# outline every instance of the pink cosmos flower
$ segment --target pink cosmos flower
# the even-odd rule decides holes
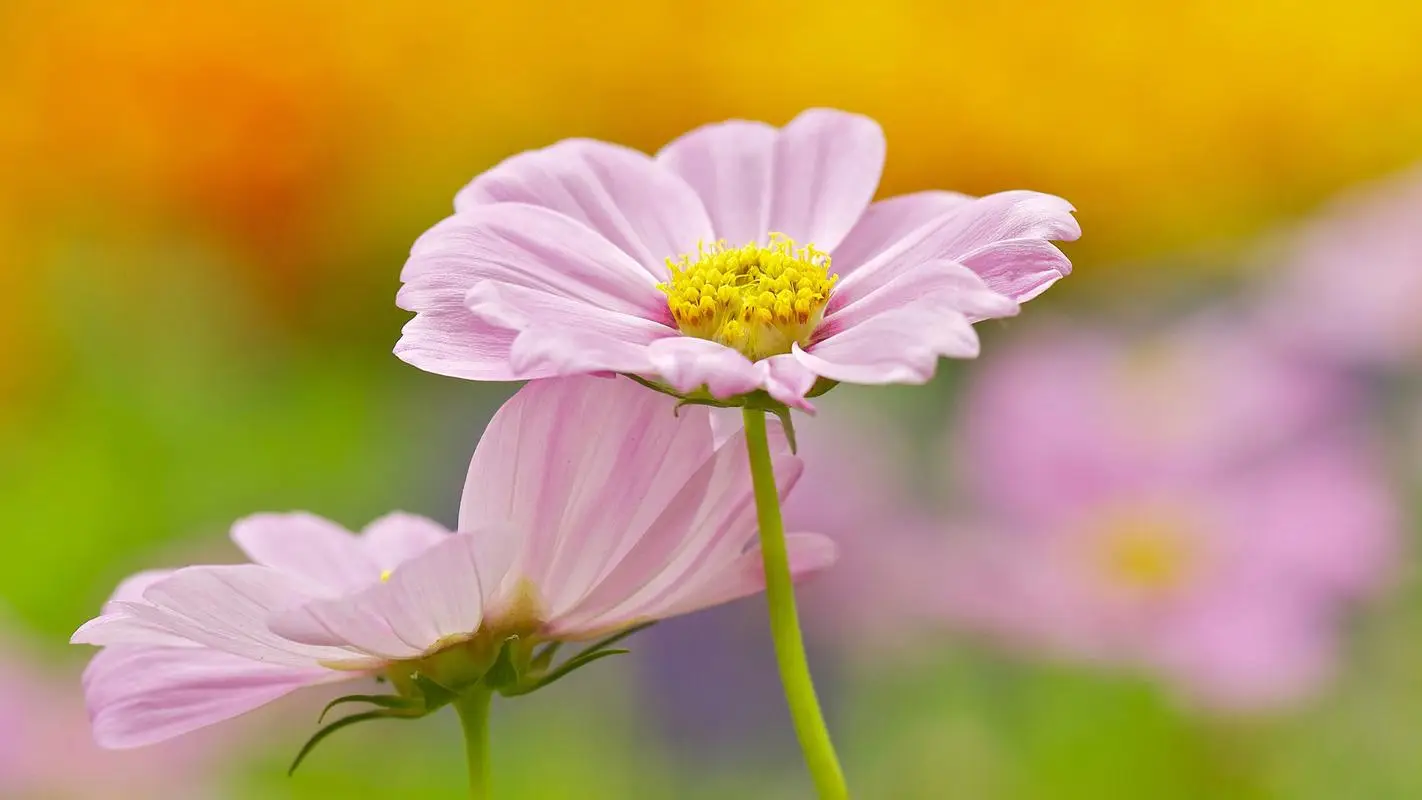
[[[1269,277],[1261,303],[1266,325],[1284,341],[1345,364],[1392,368],[1422,363],[1422,317],[1417,312],[1417,299],[1422,296],[1422,170],[1422,166],[1396,177],[1349,192],[1300,229],[1283,237],[1277,249],[1278,269]]]
[[[308,513],[251,516],[234,526],[232,537],[254,563],[143,573],[122,583],[100,616],[78,629],[72,641],[103,646],[86,671],[85,687],[97,740],[107,747],[130,747],[155,742],[236,716],[308,685],[385,675],[402,692],[417,672],[445,684],[479,680],[509,636],[519,636],[515,664],[524,671],[542,668],[530,648],[538,643],[583,640],[756,593],[764,587],[759,553],[746,547],[755,537],[754,506],[744,443],[739,435],[717,447],[706,408],[689,408],[674,416],[675,399],[643,390],[628,379],[581,378],[529,383],[494,416],[474,453],[461,505],[458,534],[420,517],[397,513],[378,520],[358,536]],[[793,573],[802,576],[827,566],[835,557],[832,543],[812,533],[789,536]],[[782,492],[788,491],[802,468],[780,435],[771,442]]]
[[[758,122],[732,121],[701,127],[668,144],[654,157],[604,141],[570,140],[510,158],[475,179],[456,196],[455,213],[419,238],[404,269],[398,304],[414,313],[394,351],[406,362],[435,373],[475,380],[508,380],[603,372],[634,374],[684,394],[700,391],[722,400],[762,389],[777,401],[804,408],[818,378],[859,383],[925,382],[941,356],[971,358],[979,352],[973,321],[1008,316],[1070,270],[1070,262],[1049,240],[1074,240],[1081,233],[1067,201],[1050,195],[1018,190],[977,198],[935,190],[872,203],[887,149],[882,132],[873,119],[837,111],[814,108],[779,129]]]
[[[933,562],[951,569],[919,571],[925,609],[1012,646],[1143,670],[1160,676],[1192,702],[1219,709],[1252,710],[1296,700],[1318,687],[1333,665],[1341,623],[1355,602],[1384,583],[1399,546],[1398,511],[1370,445],[1346,418],[1324,413],[1324,396],[1302,396],[1328,383],[1269,361],[1243,332],[1185,329],[1159,340],[1124,343],[1096,333],[1039,335],[988,366],[970,390],[954,450],[978,502],[970,516],[947,524],[961,535]]]

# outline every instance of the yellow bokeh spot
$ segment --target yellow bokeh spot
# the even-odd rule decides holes
[[[387,569],[382,571],[380,575],[380,582],[387,582],[390,578],[392,574],[392,570]]]
[[[679,329],[687,335],[717,342],[737,350],[753,361],[790,352],[794,343],[807,347],[819,323],[838,276],[830,274],[830,256],[811,245],[800,246],[784,235],[771,233],[769,245],[753,243],[731,248],[722,241],[708,247],[700,246],[696,255],[667,260],[672,279],[658,286],[668,296],[668,306]]]
[[[1168,519],[1150,515],[1125,514],[1108,521],[1096,541],[1095,562],[1107,582],[1114,586],[1147,593],[1162,594],[1179,588],[1186,583],[1194,572],[1198,559],[1198,548],[1186,531]]]

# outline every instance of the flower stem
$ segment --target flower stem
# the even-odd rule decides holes
[[[459,716],[464,735],[470,787],[470,797],[474,800],[487,800],[491,795],[489,789],[490,764],[488,747],[489,731],[488,719],[492,693],[481,686],[475,686],[462,694],[453,704]]]
[[[771,633],[785,695],[804,757],[821,800],[845,800],[849,793],[823,718],[812,682],[799,624],[783,523],[770,453],[764,411],[745,407],[743,417],[759,524]]]

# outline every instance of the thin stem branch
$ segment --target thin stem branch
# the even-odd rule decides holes
[[[821,800],[847,800],[848,790],[822,715],[811,677],[798,618],[785,534],[769,446],[765,416],[762,410],[745,408],[743,416],[758,518],[771,632],[785,696],[806,763]]]

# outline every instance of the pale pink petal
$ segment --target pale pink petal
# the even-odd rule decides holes
[[[253,562],[270,568],[291,578],[308,594],[338,594],[359,589],[377,580],[381,571],[366,552],[355,535],[333,522],[311,514],[299,512],[283,514],[257,514],[238,521],[231,529],[231,538]]]
[[[472,289],[465,300],[472,313],[492,323],[521,331],[509,352],[510,365],[518,375],[538,372],[547,376],[583,372],[612,371],[644,371],[649,368],[644,346],[662,338],[678,335],[674,329],[658,322],[529,288],[485,282]],[[569,336],[576,337],[571,347],[563,347]],[[585,349],[578,346],[578,341],[587,345]],[[531,332],[530,342],[523,340]]]
[[[828,109],[812,109],[803,112],[782,129],[776,139],[769,230],[783,233],[802,243],[812,243],[824,250],[833,250],[851,229],[869,205],[877,188],[885,159],[886,143],[880,126],[869,117]]]
[[[939,357],[975,358],[980,350],[976,333],[965,316],[950,309],[926,310],[910,307],[873,317],[812,346],[808,352],[795,346],[793,357],[815,374],[838,381],[867,384],[906,383],[925,383],[933,376]]]
[[[322,661],[340,660],[350,655],[340,650],[307,646],[289,641],[268,630],[267,620],[278,613],[309,600],[290,579],[271,569],[256,565],[186,567],[149,587],[144,594],[144,603],[123,603],[123,609],[130,615],[195,643],[254,660],[292,666],[311,666]],[[124,644],[122,639],[90,640],[93,644]]]
[[[864,116],[826,109],[812,109],[804,112],[779,131],[761,123],[734,121],[706,126],[684,135],[664,148],[657,158],[681,176],[697,191],[711,216],[717,236],[735,244],[766,240],[770,232],[783,233],[802,243],[812,243],[824,250],[835,248],[872,200],[884,162],[886,145],[879,124]]]
[[[574,605],[554,609],[548,625],[549,634],[576,638],[633,622],[683,583],[720,568],[737,558],[754,534],[755,524],[754,502],[743,433],[733,437],[691,476],[683,481],[681,490],[648,528]],[[771,439],[774,472],[782,494],[787,493],[801,474],[803,464],[791,454],[782,433]]]
[[[401,512],[394,512],[375,520],[365,527],[360,538],[361,545],[369,557],[381,571],[392,570],[444,541],[449,535],[449,531],[438,523],[425,517]]]
[[[409,299],[413,293],[407,290],[424,285],[424,281],[418,279],[403,288],[397,301],[401,308],[420,312],[404,325],[401,336],[394,349],[394,354],[403,361],[431,373],[470,380],[507,381],[545,377],[537,374],[519,375],[508,364],[508,353],[518,332],[492,325],[474,316],[464,304],[464,286],[457,291],[445,291],[428,303]]]
[[[869,261],[919,227],[958,207],[975,200],[972,196],[949,191],[926,191],[889,198],[872,204],[832,253],[833,271],[843,277],[849,274],[858,266]]]
[[[1019,302],[1025,302],[1038,296],[1071,271],[1071,263],[1062,251],[1043,238],[1017,238],[1001,240],[976,249],[960,258],[961,263],[982,277],[986,284],[994,290]]]
[[[661,279],[665,274],[665,259],[694,251],[698,243],[713,241],[712,225],[695,191],[679,176],[640,152],[614,144],[576,138],[511,157],[478,177],[457,195],[454,206],[462,213],[486,204],[514,202],[539,206],[556,211],[588,226],[640,263],[648,273]]]
[[[933,307],[961,313],[974,320],[1015,315],[1019,307],[1014,300],[989,288],[978,274],[962,265],[946,261],[936,261],[923,264],[902,273],[852,302],[842,305],[826,317],[816,334],[817,339],[824,340],[877,316],[911,307],[928,308]]]
[[[990,249],[1006,240],[1033,239],[1071,241],[1081,235],[1070,204],[1060,198],[1030,191],[1013,191],[989,195],[961,205],[916,228],[867,262],[843,275],[828,306],[831,312],[856,300],[907,271],[929,261],[952,260],[972,267],[974,261],[990,273],[983,276],[991,288],[1019,299],[1039,293],[1041,283],[1057,279],[1061,267],[1042,273],[1040,254],[1033,253],[1019,261],[1012,259],[1013,249]]]
[[[460,512],[460,531],[507,527],[522,536],[515,554],[497,537],[484,537],[487,546],[499,552],[487,558],[481,550],[480,564],[508,564],[504,570],[492,565],[486,576],[492,607],[524,577],[550,595],[543,600],[555,606],[565,594],[579,594],[626,551],[712,453],[710,425],[705,408],[688,407],[675,414],[676,400],[622,378],[604,379],[587,376],[530,383],[501,408],[489,424],[472,460]]]
[[[358,675],[316,668],[302,668],[260,662],[206,648],[176,648],[121,646],[105,648],[96,654],[85,671],[83,683],[96,742],[105,748],[129,748],[156,743],[241,715],[305,686]]]
[[[141,600],[144,592],[152,585],[172,575],[174,570],[168,569],[144,570],[121,581],[105,604],[104,613],[111,612],[110,605],[121,602],[132,602]]]
[[[642,611],[643,615],[660,619],[696,611],[763,591],[765,587],[765,576],[760,546],[756,545],[717,572],[705,575],[700,582],[687,584],[661,600],[662,605]],[[832,566],[838,558],[839,550],[834,541],[825,536],[811,533],[789,533],[786,537],[792,579],[798,581],[808,578]]]
[[[476,633],[483,619],[483,592],[475,560],[476,540],[472,534],[447,535],[441,543],[399,566],[389,578],[354,596],[315,601],[294,614],[284,616],[273,622],[273,628],[299,637],[305,634],[313,621],[350,646],[381,658],[408,658],[421,655],[448,641]],[[513,532],[479,532],[483,535],[512,536]]]
[[[657,160],[679,175],[696,190],[710,217],[716,239],[724,239],[734,245],[764,240],[770,230],[771,190],[777,130],[766,123],[733,120],[704,126],[681,136],[664,147],[657,155]]]
[[[755,364],[762,385],[774,400],[810,413],[814,412],[814,406],[805,397],[817,380],[818,375],[801,363],[791,354],[782,354],[763,359]]]
[[[458,291],[461,297],[483,280],[529,288],[607,309],[657,320],[670,319],[665,297],[656,287],[660,279],[651,275],[630,256],[592,230],[573,219],[541,207],[515,203],[478,206],[440,222],[416,241],[400,278],[407,283],[418,278],[439,278],[443,291]],[[406,294],[404,299],[428,301],[422,294]]]
[[[739,352],[712,341],[687,336],[675,336],[659,340],[650,345],[648,352],[653,370],[663,382],[682,393],[688,393],[704,386],[714,397],[725,398],[753,391],[761,385],[761,378],[752,362]]]
[[[346,648],[346,658],[370,657],[382,662],[416,658],[424,654],[425,647],[405,640],[396,634],[371,595],[373,590],[341,598],[317,600],[273,615],[267,622],[268,628],[288,641],[315,647]]]

